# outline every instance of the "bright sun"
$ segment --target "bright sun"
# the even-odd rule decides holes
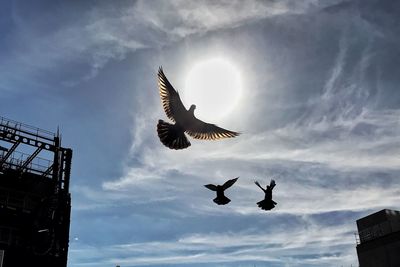
[[[240,97],[241,91],[241,78],[238,69],[228,61],[218,58],[200,62],[193,66],[188,75],[186,80],[185,89],[183,92],[182,97],[184,104],[189,108],[191,104],[196,104],[195,116],[200,119],[210,122],[215,122],[231,112],[235,107]]]

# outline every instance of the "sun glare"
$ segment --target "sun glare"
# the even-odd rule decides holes
[[[241,92],[241,79],[239,71],[233,64],[226,60],[217,58],[200,62],[193,66],[189,72],[186,80],[185,89],[182,94],[182,98],[187,108],[192,104],[196,105],[195,115],[200,119],[212,122],[217,121],[230,113],[235,107],[239,100]]]

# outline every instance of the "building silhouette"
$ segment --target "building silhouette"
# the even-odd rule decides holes
[[[63,267],[67,266],[67,259],[69,239],[70,213],[71,209],[69,187],[72,153],[71,149],[61,147],[61,139],[59,133],[53,133],[1,117],[0,118],[0,267],[13,267],[20,266]]]
[[[359,237],[357,244],[357,251],[360,267],[400,267],[400,211],[385,209],[367,216],[358,220],[357,221],[357,225]]]

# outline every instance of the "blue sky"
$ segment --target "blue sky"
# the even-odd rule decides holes
[[[292,267],[357,265],[354,233],[356,229],[355,220],[384,208],[399,209],[400,181],[400,92],[399,88],[400,40],[400,2],[393,0],[213,1],[6,1],[0,3],[0,110],[2,116],[50,130],[59,126],[63,136],[63,145],[74,150],[71,181],[72,216],[68,267],[91,266],[225,266],[229,267],[250,266]],[[183,90],[188,71],[197,62],[216,57],[223,58],[233,63],[240,71],[243,81],[241,101],[231,113],[215,123],[244,134],[235,139],[213,142],[191,140],[193,146],[183,151],[168,150],[159,141],[155,132],[157,120],[166,117],[160,104],[156,76],[158,67],[162,65],[168,78],[177,89]],[[220,183],[238,176],[239,180],[227,193],[233,201],[224,207],[212,203],[212,192],[204,188],[203,184]],[[279,203],[272,212],[264,212],[255,205],[264,195],[252,182],[256,179],[265,185],[271,177],[275,178],[274,200]]]

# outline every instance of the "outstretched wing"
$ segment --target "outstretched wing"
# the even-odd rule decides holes
[[[212,184],[203,185],[205,186],[205,187],[213,191],[217,191],[217,186],[216,186]]]
[[[161,100],[164,110],[168,118],[175,122],[177,116],[181,116],[187,111],[182,102],[180,98],[179,94],[173,87],[168,80],[163,72],[162,66],[160,67],[158,73],[158,83]]]
[[[196,139],[209,140],[214,140],[226,138],[232,138],[237,136],[241,134],[240,133],[224,129],[213,124],[207,123],[204,122],[194,117],[186,126],[185,124],[186,131],[190,136]]]
[[[237,181],[239,177],[229,180],[223,184],[223,189],[225,190],[230,187]]]
[[[255,183],[261,190],[265,192],[266,190],[260,185],[258,181],[255,181]]]

